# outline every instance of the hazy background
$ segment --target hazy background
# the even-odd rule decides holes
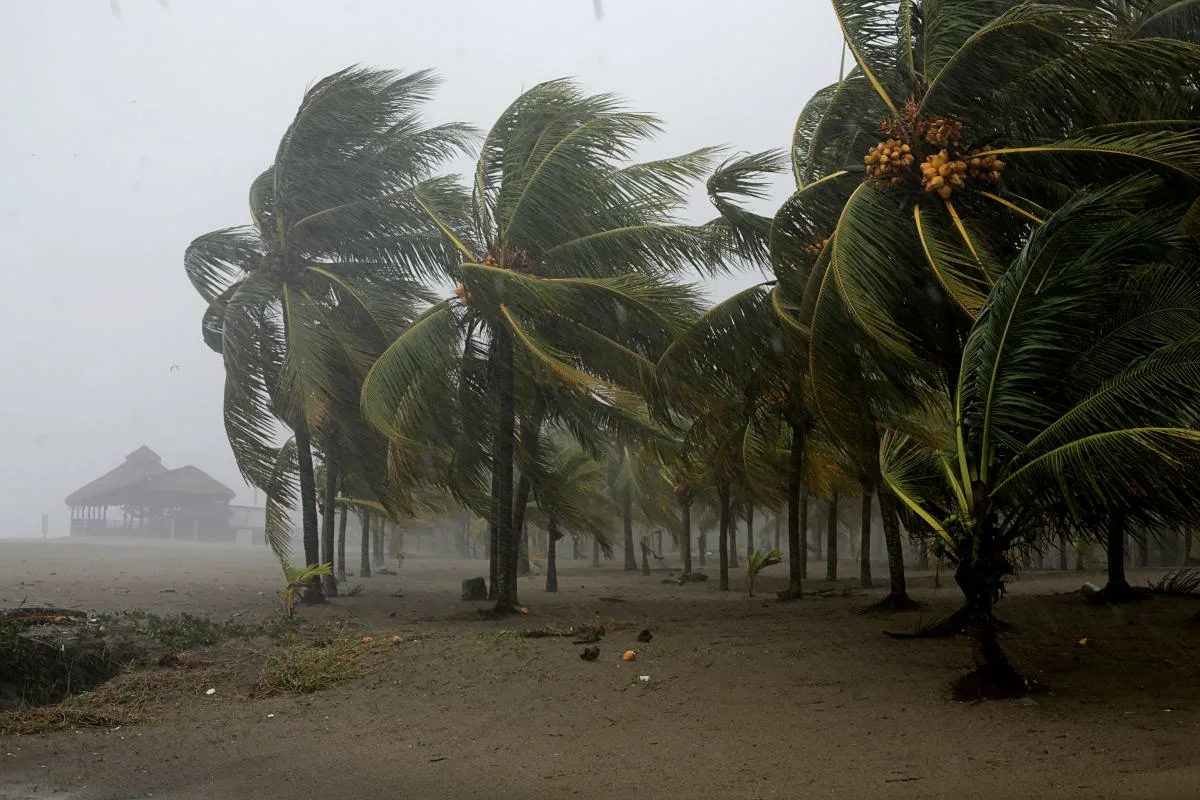
[[[245,192],[269,160],[308,83],[351,63],[407,69],[436,68],[446,82],[427,115],[434,121],[464,120],[485,128],[521,90],[546,79],[574,75],[589,88],[621,93],[635,108],[660,114],[669,129],[644,155],[654,157],[717,143],[751,151],[787,146],[795,116],[813,91],[836,79],[842,42],[833,14],[823,0],[759,0],[739,4],[685,0],[603,0],[598,20],[594,0],[444,0],[437,2],[364,0],[0,0],[0,254],[3,280],[0,307],[0,536],[37,536],[42,512],[49,512],[51,535],[67,533],[65,495],[117,464],[142,443],[156,450],[169,468],[192,462],[239,492],[238,503],[253,499],[237,473],[221,425],[222,366],[199,338],[202,303],[183,274],[182,255],[189,240],[209,229],[248,222]],[[713,284],[713,295],[725,295],[750,277]]]

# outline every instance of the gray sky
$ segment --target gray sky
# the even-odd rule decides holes
[[[622,94],[634,108],[659,114],[669,127],[644,155],[654,157],[717,143],[752,151],[787,146],[794,117],[813,91],[836,79],[841,42],[834,16],[824,0],[754,0],[738,4],[683,0],[602,0],[603,18],[596,20],[592,0],[324,0],[119,0],[119,17],[108,0],[0,0],[0,234],[5,292],[0,293],[0,440],[0,537],[37,535],[42,511],[51,513],[51,534],[67,533],[65,495],[112,467],[143,442],[160,453],[169,468],[192,462],[239,492],[239,502],[250,502],[225,441],[221,421],[222,366],[198,335],[202,303],[184,276],[181,256],[190,239],[211,229],[245,222],[248,183],[266,166],[308,83],[349,64],[436,69],[446,81],[428,113],[432,121],[463,120],[485,128],[522,90],[546,79],[575,75],[586,87]],[[750,278],[712,286],[713,294],[724,294]]]

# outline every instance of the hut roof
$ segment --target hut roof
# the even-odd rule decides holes
[[[195,466],[189,465],[173,469],[164,467],[159,456],[147,447],[143,446],[127,456],[123,464],[68,496],[66,500],[68,505],[113,505],[132,504],[155,505],[160,502],[167,506],[186,500],[232,500],[235,496],[235,492]]]
[[[119,489],[168,471],[156,452],[144,445],[126,456],[122,464],[70,494],[66,499],[66,503],[71,506],[80,506],[92,504],[100,504],[105,496]]]
[[[229,501],[235,497],[235,492],[193,465],[186,465],[152,476],[130,488],[145,496],[163,495],[186,496],[198,498],[223,498]]]

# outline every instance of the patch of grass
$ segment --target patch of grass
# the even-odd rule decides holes
[[[244,636],[248,632],[245,626],[231,621],[219,622],[187,613],[163,616],[146,611],[129,611],[114,616],[111,621],[116,622],[122,619],[132,622],[137,632],[172,650],[187,650],[199,646],[209,646],[226,639]]]
[[[481,640],[493,641],[508,640],[517,640],[525,638],[524,631],[513,629],[500,629],[502,630],[486,631],[477,634]]]
[[[1200,568],[1182,568],[1165,574],[1159,581],[1148,583],[1149,591],[1156,594],[1177,595],[1190,595],[1200,590]]]
[[[112,728],[140,723],[149,718],[154,707],[182,694],[200,695],[212,683],[217,671],[213,669],[191,670],[187,671],[161,669],[130,673],[90,691],[72,696],[57,704],[41,706],[27,706],[0,713],[0,735],[35,735],[59,730],[98,727]]]
[[[262,625],[262,632],[266,635],[273,639],[279,640],[291,638],[297,636],[300,628],[303,623],[302,618],[292,617],[275,617]]]
[[[362,662],[363,645],[358,641],[340,640],[314,644],[299,642],[283,646],[269,653],[261,666],[255,688],[255,695],[268,696],[285,693],[309,693],[324,690],[361,675],[364,670]]]

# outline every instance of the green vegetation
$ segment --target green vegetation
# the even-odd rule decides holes
[[[254,691],[257,696],[268,696],[284,693],[310,693],[323,690],[361,675],[364,669],[361,658],[365,646],[357,641],[342,640],[314,643],[296,640],[285,644],[269,653],[260,667]]]
[[[746,573],[747,577],[747,590],[749,596],[754,597],[754,587],[759,573],[765,568],[776,565],[782,562],[782,552],[778,550],[765,551],[757,550],[751,553],[747,559]]]
[[[671,531],[692,571],[692,527],[718,530],[719,589],[729,589],[738,521],[762,509],[786,521],[790,599],[803,596],[809,545],[826,538],[827,577],[837,577],[837,505],[858,498],[866,543],[877,497],[889,565],[890,591],[880,609],[908,608],[902,526],[953,572],[964,606],[946,625],[969,634],[979,694],[1011,695],[1025,685],[1001,649],[993,609],[1021,553],[1047,543],[1106,541],[1111,555],[1108,600],[1124,598],[1124,536],[1193,527],[1200,521],[1188,484],[1200,460],[1200,298],[1195,279],[1200,241],[1197,4],[1164,0],[1103,0],[1093,3],[832,1],[854,65],[801,109],[787,152],[728,155],[713,147],[645,163],[633,160],[662,123],[564,79],[538,85],[520,95],[480,138],[464,125],[425,125],[420,116],[433,76],[354,69],[332,74],[309,90],[269,169],[251,182],[251,226],[204,234],[187,249],[186,270],[205,301],[204,340],[225,359],[226,430],[243,474],[268,496],[268,540],[287,566],[288,510],[300,505],[307,571],[288,572],[288,614],[298,591],[317,601],[332,555],[335,505],[363,514],[363,577],[369,576],[370,520],[398,526],[467,508],[486,521],[495,612],[516,612],[526,526],[594,539],[596,558],[620,528],[630,569],[636,523]],[[694,278],[751,268],[771,277],[707,308]],[[789,165],[796,189],[774,213],[763,213],[770,179]],[[439,173],[447,159],[479,143],[468,185]],[[689,197],[704,191],[714,218],[699,225],[682,221]],[[757,551],[747,542],[748,582],[783,553]],[[809,498],[826,505],[827,532],[807,531]],[[294,435],[282,448],[271,446],[282,428]],[[318,477],[325,515],[318,541]]]

